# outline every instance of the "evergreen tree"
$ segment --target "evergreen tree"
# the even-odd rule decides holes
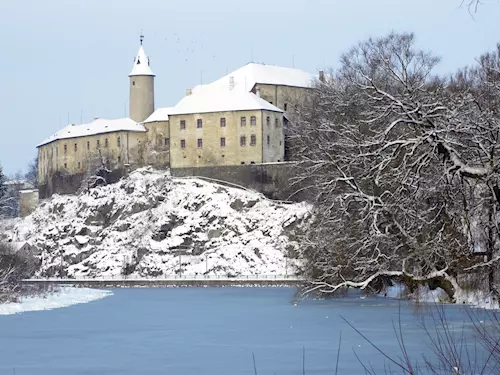
[[[0,164],[0,199],[2,199],[6,193],[7,187],[5,184],[5,183],[7,180],[6,176],[4,175],[2,166]]]

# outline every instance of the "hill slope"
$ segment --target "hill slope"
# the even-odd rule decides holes
[[[145,276],[173,275],[181,272],[186,275],[205,274],[229,275],[270,274],[283,275],[292,272],[299,261],[293,258],[297,248],[293,236],[309,215],[310,207],[306,203],[282,204],[270,201],[256,193],[214,184],[197,179],[172,179],[168,173],[145,168],[134,172],[118,183],[93,189],[75,196],[54,196],[40,205],[34,213],[15,225],[11,235],[12,242],[27,242],[35,248],[41,263],[38,276],[58,276],[63,269],[63,276],[107,276],[125,274]]]

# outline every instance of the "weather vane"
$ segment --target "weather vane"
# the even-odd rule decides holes
[[[140,44],[142,45],[143,44],[144,36],[142,32],[141,31],[140,40]]]

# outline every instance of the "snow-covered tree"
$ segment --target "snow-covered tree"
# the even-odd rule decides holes
[[[2,166],[0,164],[0,200],[5,195],[7,188],[7,187],[5,184],[7,180],[6,176],[4,175]]]
[[[430,53],[415,48],[413,34],[392,34],[360,43],[342,56],[340,69],[332,74],[331,79],[317,84],[311,105],[301,108],[298,121],[293,124],[291,143],[301,172],[297,181],[315,193],[316,221],[302,242],[308,262],[306,272],[317,290],[329,293],[348,286],[379,291],[394,279],[412,288],[419,284],[443,287],[452,298],[460,287],[459,281],[462,275],[482,267],[491,268],[498,259],[494,257],[498,242],[496,212],[498,183],[499,153],[498,130],[500,126],[496,104],[486,97],[499,81],[487,82],[495,77],[487,63],[467,71],[474,72],[475,88],[465,80],[437,78],[432,73],[439,60]],[[474,249],[488,255],[486,261],[471,254]],[[490,290],[497,290],[491,279]]]
[[[10,215],[12,207],[12,198],[9,192],[7,184],[7,179],[3,171],[3,169],[0,165],[0,218]]]
[[[8,185],[8,180],[3,173],[1,166],[0,167],[0,218],[10,217],[14,217],[18,215],[19,205],[19,191],[11,186]]]

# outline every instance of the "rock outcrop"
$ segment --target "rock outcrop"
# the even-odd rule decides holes
[[[171,178],[168,172],[144,168],[134,172],[116,184],[97,187],[77,195],[55,196],[41,203],[34,213],[18,222],[11,231],[10,238],[12,242],[26,242],[38,250],[41,265],[37,276],[97,276],[128,275],[153,276],[183,274],[249,275],[253,274],[280,275],[292,273],[300,261],[292,257],[298,253],[293,239],[309,216],[310,207],[307,203],[285,204],[271,201],[256,193],[211,183],[192,178],[181,179]]]

